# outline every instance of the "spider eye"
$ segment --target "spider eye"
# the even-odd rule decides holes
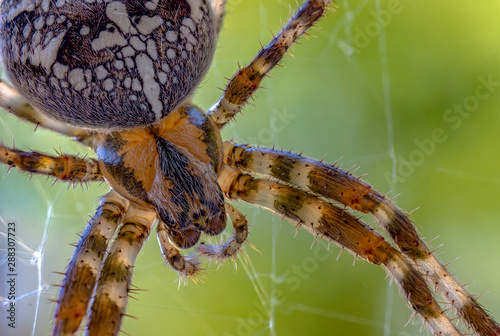
[[[187,0],[163,0],[149,3],[145,6],[143,2],[130,0],[90,2],[83,0],[60,2],[47,2],[47,7],[37,1],[21,10],[10,1],[1,1],[0,10],[3,14],[0,24],[0,56],[10,80],[18,90],[30,103],[49,116],[66,123],[92,129],[117,129],[149,125],[167,116],[188,97],[199,83],[207,70],[214,52],[216,38],[214,16],[208,0],[197,1]]]

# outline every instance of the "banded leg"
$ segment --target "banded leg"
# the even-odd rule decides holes
[[[247,101],[258,88],[262,80],[281,60],[291,45],[301,36],[319,19],[323,16],[326,6],[332,2],[329,0],[309,0],[304,2],[300,8],[279,33],[268,45],[259,52],[248,66],[241,69],[233,77],[228,84],[223,95],[214,106],[209,109],[208,113],[214,122],[221,128],[225,126],[237,113],[241,111]]]
[[[26,172],[51,176],[62,181],[68,181],[74,183],[80,182],[81,183],[96,181],[103,181],[97,160],[91,159],[83,159],[76,156],[68,155],[52,156],[36,152],[27,152],[5,146],[0,143],[0,162],[19,169]]]
[[[341,203],[355,210],[374,215],[404,254],[413,259],[422,271],[446,300],[478,335],[500,335],[500,327],[477,302],[434,256],[425,244],[420,238],[414,225],[405,213],[385,197],[358,178],[331,165],[309,159],[296,154],[271,149],[257,148],[225,142],[225,163],[245,171],[271,176],[285,182]]]
[[[78,139],[87,137],[88,131],[87,131],[58,122],[47,117],[33,108],[17,91],[4,80],[0,78],[0,108],[4,109],[19,118],[34,124],[70,137],[74,137]]]
[[[183,256],[174,244],[170,240],[168,235],[168,231],[164,222],[159,221],[157,227],[157,237],[160,248],[165,261],[169,264],[172,269],[178,272],[181,278],[185,279],[189,278],[196,282],[197,278],[196,279],[197,275],[200,271],[200,261],[195,257],[187,257]]]
[[[229,239],[220,245],[216,246],[203,245],[199,245],[197,249],[200,253],[221,263],[230,258],[234,258],[244,242],[245,242],[248,236],[248,223],[244,215],[227,202],[225,205],[226,211],[231,219],[233,227],[233,234]]]
[[[419,314],[435,335],[461,335],[441,309],[435,300],[425,280],[409,259],[404,256],[385,241],[383,237],[344,210],[336,207],[330,203],[299,189],[276,182],[265,180],[256,179],[235,169],[226,168],[222,173],[220,178],[221,188],[229,199],[237,199],[266,208],[303,227],[314,234],[345,248],[353,254],[377,265],[383,266],[387,273],[391,275],[414,311]]]
[[[71,261],[65,274],[59,294],[56,308],[53,335],[73,335],[78,329],[85,314],[99,274],[108,244],[120,223],[123,215],[129,207],[129,202],[114,191],[103,196],[100,204],[81,237],[74,251]]]
[[[156,219],[156,212],[149,210],[141,210],[131,206],[127,212],[123,220],[123,224],[116,238],[111,245],[109,253],[103,265],[90,312],[88,327],[85,334],[94,336],[103,335],[118,335],[121,325],[121,321],[126,309],[132,277],[134,262],[144,243],[148,238],[151,227]]]

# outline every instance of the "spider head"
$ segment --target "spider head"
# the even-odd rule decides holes
[[[0,11],[7,13],[0,18],[0,55],[4,63],[4,68],[13,84],[30,103],[44,113],[62,122],[90,129],[118,129],[149,125],[167,116],[189,96],[205,74],[214,53],[216,37],[213,13],[208,0],[165,0],[147,1],[131,0],[109,1],[18,1],[11,0],[0,3]]]
[[[224,197],[217,182],[217,176],[222,164],[222,142],[219,131],[213,122],[199,109],[190,105],[183,105],[157,124],[149,126],[97,135],[94,147],[98,157],[101,170],[107,181],[117,192],[141,206],[155,209],[159,217],[167,226],[171,241],[181,248],[192,247],[197,243],[202,233],[209,235],[218,235],[225,227]]]

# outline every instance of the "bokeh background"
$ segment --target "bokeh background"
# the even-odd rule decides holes
[[[429,240],[438,236],[430,245],[439,248],[440,258],[445,263],[461,257],[448,268],[464,283],[475,282],[467,287],[473,294],[486,294],[479,300],[494,315],[500,318],[500,225],[499,194],[500,86],[493,84],[486,91],[483,82],[500,83],[500,3],[492,0],[475,5],[465,1],[396,1],[337,1],[338,9],[332,12],[301,42],[263,84],[254,101],[223,134],[224,139],[302,151],[308,156],[332,162],[343,156],[342,167],[361,166],[356,174],[369,174],[364,178],[382,192],[396,197],[397,204],[408,211],[418,208],[411,215],[423,237]],[[199,285],[178,286],[176,274],[164,266],[154,234],[138,258],[133,284],[142,290],[130,302],[127,313],[137,318],[125,318],[122,330],[131,335],[304,335],[319,334],[374,335],[425,335],[417,318],[409,322],[411,311],[382,269],[359,260],[353,265],[353,257],[345,252],[336,260],[339,249],[324,242],[314,243],[310,234],[300,231],[295,235],[292,226],[265,211],[242,205],[241,209],[252,223],[250,241],[258,251],[245,247],[245,260],[238,260],[237,271],[231,261],[220,267],[209,266]],[[12,335],[45,335],[49,333],[52,314],[60,275],[55,273],[64,271],[78,237],[106,186],[96,185],[70,187],[39,177],[0,167],[0,229],[3,233],[7,222],[16,222],[18,242],[18,326]],[[212,68],[193,100],[205,109],[212,105],[239,64],[247,65],[262,43],[267,43],[296,5],[295,0],[229,0],[227,15]],[[33,128],[0,111],[0,141],[23,149],[84,154],[88,152],[70,140],[43,130],[33,132]],[[5,254],[5,238],[2,234],[0,254]],[[384,13],[377,22],[377,9]],[[6,265],[1,258],[2,275]],[[376,225],[367,215],[364,220]]]

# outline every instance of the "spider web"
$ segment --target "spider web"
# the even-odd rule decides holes
[[[339,8],[310,32],[319,38],[302,39],[303,46],[295,46],[290,57],[265,81],[254,102],[223,134],[225,139],[304,152],[308,156],[332,162],[343,156],[342,167],[362,166],[357,174],[370,173],[366,178],[375,188],[392,196],[401,193],[396,202],[407,210],[421,207],[411,215],[422,235],[428,239],[441,235],[431,245],[446,243],[440,258],[445,262],[462,257],[449,267],[462,282],[478,281],[468,289],[475,294],[489,293],[480,300],[493,315],[500,316],[499,262],[500,248],[497,243],[500,233],[498,206],[498,136],[500,93],[495,83],[500,81],[498,26],[497,22],[500,6],[494,0],[473,8],[448,1],[433,4],[408,1],[343,1],[338,2]],[[259,251],[246,247],[236,269],[230,262],[218,269],[213,265],[207,269],[202,285],[177,288],[176,274],[164,267],[155,239],[147,243],[137,262],[133,284],[142,290],[130,303],[127,313],[139,319],[126,318],[122,329],[132,335],[192,334],[201,335],[299,335],[326,333],[361,335],[418,335],[422,324],[417,320],[404,327],[412,314],[381,268],[358,261],[345,252],[336,260],[339,248],[315,241],[307,232],[295,232],[292,226],[263,210],[241,205],[251,224],[249,240]],[[107,190],[106,186],[71,187],[13,170],[0,179],[0,294],[0,331],[7,335],[48,335],[58,283],[71,255],[74,243],[95,206],[97,197]],[[295,5],[295,0],[255,1],[229,0],[229,10],[213,66],[194,99],[205,109],[214,102],[238,63],[247,64],[261,43],[267,42]],[[5,113],[0,113],[0,141],[21,148],[53,153],[55,148],[64,152],[87,154],[80,146],[62,137],[20,122]],[[5,317],[8,305],[6,238],[7,224],[16,222],[16,329],[8,328]],[[483,89],[489,79],[491,92]],[[482,100],[477,93],[491,93]],[[381,11],[392,15],[376,16]],[[375,225],[368,215],[364,220]],[[1,167],[0,175],[8,171]]]

